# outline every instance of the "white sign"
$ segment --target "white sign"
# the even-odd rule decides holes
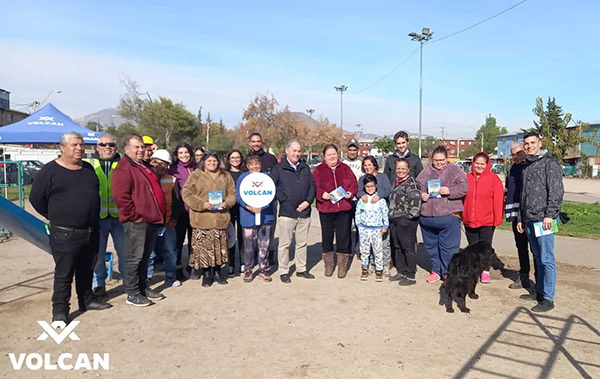
[[[251,173],[244,178],[240,184],[240,197],[246,204],[252,207],[261,208],[268,206],[275,198],[276,189],[273,180],[267,174],[261,173]],[[256,214],[256,225],[260,225],[260,214]]]
[[[110,370],[110,358],[108,353],[92,353],[94,354],[80,353],[76,355],[69,353],[62,353],[57,357],[49,353],[34,353],[9,353],[8,356],[14,370],[21,370],[25,368],[32,371],[43,370],[47,371],[66,370],[100,370],[101,368],[105,370]],[[69,337],[73,342],[81,340],[74,331],[80,321],[73,321],[67,325],[62,321],[55,321],[50,324],[44,321],[37,321],[44,331],[37,339],[39,341],[45,341],[50,338],[59,345]],[[58,329],[62,329],[59,334]]]

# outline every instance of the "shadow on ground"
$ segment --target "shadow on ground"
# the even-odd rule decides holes
[[[600,354],[597,354],[600,348],[600,331],[578,315],[571,315],[566,318],[555,317],[549,315],[532,313],[529,309],[518,306],[460,370],[455,374],[454,378],[463,378],[467,376],[478,377],[482,375],[490,375],[495,377],[514,378],[519,378],[519,366],[523,365],[539,368],[539,379],[548,378],[558,358],[562,354],[574,369],[582,378],[591,378],[600,374]],[[589,351],[584,357],[576,357],[571,348],[576,344],[580,356],[582,351]]]

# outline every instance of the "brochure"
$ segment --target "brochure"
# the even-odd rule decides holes
[[[222,209],[218,206],[223,203],[223,197],[222,192],[223,191],[219,190],[217,191],[213,191],[209,192],[209,203],[213,205],[213,209],[211,210],[218,210]]]
[[[441,181],[438,179],[434,180],[428,180],[428,193],[430,198],[441,198],[440,187],[441,189]]]
[[[347,193],[342,186],[340,186],[330,193],[330,197],[331,197],[330,201],[335,204],[343,199],[344,199],[347,194]]]
[[[558,223],[557,219],[554,219],[552,223],[552,228],[547,230],[543,230],[543,223],[542,221],[536,222],[533,223],[534,228],[535,236],[538,237],[551,234],[558,232]]]

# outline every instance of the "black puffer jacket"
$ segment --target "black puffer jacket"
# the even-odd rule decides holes
[[[549,153],[545,150],[541,150],[537,155],[527,156],[526,161],[526,166],[523,172],[523,180],[520,205],[520,222],[534,222],[541,221],[546,217],[554,219],[560,215],[564,192],[562,177],[563,171],[558,161]]]

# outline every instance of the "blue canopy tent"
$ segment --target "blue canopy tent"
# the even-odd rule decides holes
[[[0,144],[53,143],[60,143],[60,138],[64,133],[72,131],[80,133],[83,137],[85,144],[96,144],[101,133],[92,131],[83,127],[74,121],[68,116],[49,103],[28,117],[16,123],[5,126],[0,128]]]

